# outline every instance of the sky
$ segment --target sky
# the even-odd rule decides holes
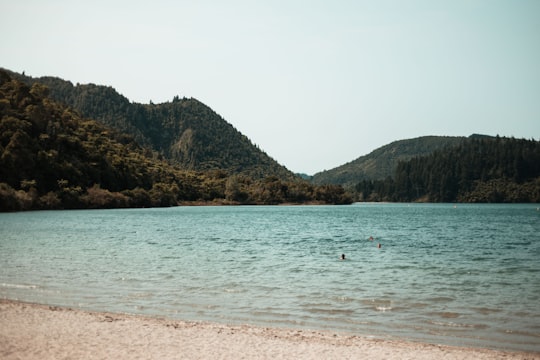
[[[134,103],[158,103],[171,101],[175,95],[196,98],[210,107],[274,159],[294,172],[312,174],[342,165],[393,141],[428,135],[468,136],[474,133],[540,139],[540,0],[379,0],[375,1],[353,0],[272,0],[188,1],[180,0],[126,1],[104,0],[0,0],[0,66],[35,77],[56,76],[77,83],[90,83],[111,86]]]

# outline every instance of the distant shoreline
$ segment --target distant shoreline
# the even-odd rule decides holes
[[[412,205],[417,204],[446,204],[455,206],[460,205],[504,205],[521,204],[538,205],[539,203],[530,203],[526,202],[522,203],[510,203],[468,202],[436,202],[424,201],[402,202],[380,201],[359,201],[348,204],[330,204],[319,201],[314,201],[299,203],[288,202],[272,204],[254,203],[245,203],[235,202],[219,199],[221,200],[207,201],[184,201],[180,202],[176,205],[170,206],[144,207],[105,207],[97,208],[91,207],[69,208],[45,209],[32,209],[8,211],[0,211],[0,213],[24,212],[35,211],[59,211],[82,210],[100,210],[139,209],[163,209],[179,207],[185,207],[226,206],[244,206],[248,207],[265,206],[340,206],[363,205],[373,205],[396,204],[400,204],[404,205],[408,204]]]
[[[200,359],[218,357],[224,359],[242,358],[259,359],[272,359],[276,357],[302,359],[314,358],[425,359],[441,358],[454,359],[540,359],[540,353],[501,351],[477,348],[467,348],[393,340],[385,340],[328,331],[259,327],[248,325],[224,325],[212,323],[184,321],[135,315],[85,311],[76,309],[28,303],[3,299],[0,303],[0,357],[4,359],[109,358],[121,359],[140,358],[167,358]]]

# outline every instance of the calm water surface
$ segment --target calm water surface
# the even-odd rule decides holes
[[[351,206],[187,207],[148,209],[32,212],[0,214],[0,297],[56,305],[79,307],[84,309],[136,313],[182,319],[312,329],[326,329],[387,338],[396,338],[457,345],[540,351],[540,212],[537,205],[367,204],[356,204]],[[338,260],[343,252],[348,260]]]

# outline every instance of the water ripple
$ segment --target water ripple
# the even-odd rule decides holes
[[[455,209],[449,204],[361,204],[352,206],[216,207],[124,210],[40,212],[0,214],[0,296],[68,306],[81,306],[97,310],[133,312],[200,320],[210,320],[337,329],[363,334],[402,336],[421,340],[462,345],[499,347],[540,351],[538,340],[540,309],[535,306],[540,298],[540,244],[538,215],[527,205],[463,205]],[[339,261],[340,254],[346,254],[347,261]]]

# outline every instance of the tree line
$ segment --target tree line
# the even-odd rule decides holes
[[[407,161],[399,162],[393,176],[382,180],[365,180],[358,183],[355,188],[359,199],[363,201],[383,201],[406,202],[418,201],[445,202],[540,202],[540,142],[533,140],[498,137],[475,137],[467,139],[459,145],[438,150],[427,156],[416,157]]]

